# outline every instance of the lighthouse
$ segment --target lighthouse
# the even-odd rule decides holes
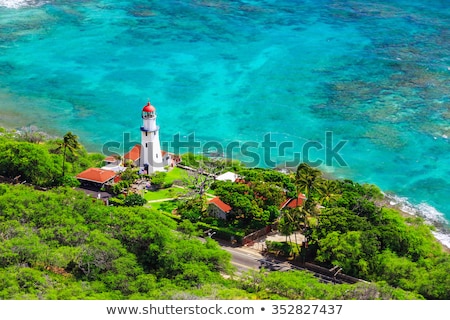
[[[140,165],[141,172],[146,172],[149,174],[159,171],[164,171],[165,162],[162,156],[159,135],[159,127],[156,123],[156,108],[148,102],[142,109],[142,114],[143,124],[140,129],[141,133],[141,140]]]

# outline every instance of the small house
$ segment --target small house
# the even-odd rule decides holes
[[[126,166],[127,162],[131,161],[133,166],[138,167],[140,166],[141,149],[141,145],[139,144],[137,144],[131,148],[130,151],[125,154],[123,158],[124,159],[124,163]]]
[[[238,175],[236,173],[230,172],[226,172],[216,177],[216,180],[223,181],[229,181],[234,182],[238,179]]]
[[[80,182],[82,187],[89,187],[93,188],[100,189],[106,185],[113,183],[114,179],[116,176],[116,172],[109,170],[102,169],[98,168],[90,168],[75,176]]]
[[[219,197],[216,197],[210,200],[209,199],[208,208],[208,214],[213,217],[225,220],[227,219],[227,215],[232,211],[232,208],[227,204],[222,201]]]
[[[287,208],[289,208],[294,209],[303,205],[307,198],[306,197],[304,194],[299,194],[298,197],[294,198],[290,198],[285,201],[285,202],[281,204],[280,209],[281,210]]]

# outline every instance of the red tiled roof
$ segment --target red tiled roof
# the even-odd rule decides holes
[[[212,199],[208,202],[215,205],[221,210],[226,213],[230,212],[232,208],[227,204],[222,201],[219,197],[216,197]]]
[[[107,162],[113,162],[117,161],[117,157],[115,156],[111,156],[113,155],[106,157],[104,160]]]
[[[141,150],[141,146],[140,144],[136,144],[129,152],[124,155],[124,159],[127,160],[137,161],[140,157]]]
[[[282,209],[286,207],[292,208],[293,209],[295,208],[303,205],[304,201],[305,200],[307,199],[305,195],[303,194],[299,194],[297,198],[290,198],[285,201],[281,206],[280,208]]]
[[[101,169],[99,168],[90,168],[75,176],[79,179],[100,183],[104,183],[110,180],[116,176],[116,174],[114,171]]]

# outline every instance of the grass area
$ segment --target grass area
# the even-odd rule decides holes
[[[164,199],[177,197],[177,196],[186,192],[187,191],[181,188],[172,187],[165,189],[161,189],[157,191],[147,191],[144,195],[144,197],[147,201]]]
[[[162,211],[168,213],[172,213],[172,212],[176,207],[176,201],[163,201],[159,202],[152,202],[147,204],[146,207],[149,207],[157,211]]]
[[[187,176],[187,174],[186,170],[176,167],[173,168],[173,169],[168,172],[167,173],[165,180],[165,183],[173,183],[173,181],[178,180],[184,181]]]
[[[160,210],[161,208],[161,204],[165,202],[152,202],[154,203],[150,203],[145,206],[148,207],[149,207],[156,210]]]
[[[162,189],[155,191],[145,191],[144,197],[147,201],[151,201],[167,199],[171,199],[175,198],[180,195],[185,194],[188,190],[181,187],[174,186],[169,188]],[[170,171],[166,174],[165,183],[173,183],[173,181],[178,180],[184,181],[187,176],[186,170],[176,167]],[[169,212],[173,209],[170,204],[166,201],[159,202],[152,202],[147,205],[154,209]],[[209,189],[207,193],[208,200],[214,197],[214,190]]]

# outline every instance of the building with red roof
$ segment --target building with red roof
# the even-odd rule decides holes
[[[141,151],[141,145],[137,144],[125,154],[123,158],[125,163],[129,161],[132,161],[134,166],[138,167],[140,166],[139,159],[140,161]]]
[[[291,198],[287,199],[284,203],[281,204],[280,209],[281,210],[285,208],[289,208],[293,209],[298,207],[303,206],[304,203],[307,198],[306,197],[304,194],[299,194],[297,198]]]
[[[89,168],[76,176],[82,185],[89,186],[101,187],[109,183],[113,182],[116,176],[116,172],[110,170],[106,170],[98,168]]]
[[[118,159],[114,156],[109,156],[105,157],[104,161],[108,164],[115,163],[117,160]]]
[[[227,219],[227,215],[232,211],[232,207],[222,201],[219,197],[216,197],[210,200],[209,199],[208,208],[208,214],[211,216],[225,220]]]

